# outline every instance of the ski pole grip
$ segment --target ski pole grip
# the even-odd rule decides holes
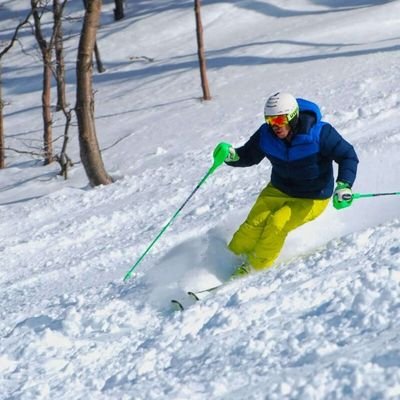
[[[215,156],[214,157],[214,161],[212,166],[210,169],[210,174],[214,172],[217,168],[223,164],[226,157],[223,154],[219,153]]]
[[[229,148],[232,146],[228,143],[222,142],[218,144],[213,153],[213,157],[214,161],[210,171],[213,172],[221,165],[222,165],[227,158],[229,154]]]

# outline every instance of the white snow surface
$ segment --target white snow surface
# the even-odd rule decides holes
[[[146,0],[126,3],[126,18],[116,23],[112,18],[113,1],[105,1],[97,40],[107,72],[94,75],[97,132],[104,162],[115,183],[102,187],[90,188],[79,157],[76,121],[72,125],[68,153],[75,164],[67,181],[60,178],[58,164],[46,165],[29,155],[7,151],[7,168],[0,172],[0,399],[311,399],[400,399],[400,196],[356,200],[351,208],[339,211],[330,207],[320,218],[291,233],[275,267],[227,285],[181,312],[171,311],[169,300],[185,298],[185,291],[204,289],[226,279],[240,261],[226,251],[226,244],[269,179],[270,167],[267,160],[252,168],[219,168],[201,187],[135,270],[129,282],[123,282],[123,277],[204,176],[212,162],[212,150],[220,140],[240,145],[260,126],[265,98],[280,89],[319,103],[325,120],[333,124],[355,147],[361,160],[354,191],[363,193],[400,191],[400,146],[400,1],[354,0],[203,1],[202,12],[209,81],[213,101],[202,103],[196,46],[193,0]],[[41,65],[30,29],[22,29],[20,42],[2,60],[6,146],[27,151],[40,146],[42,134],[41,103]],[[81,2],[68,2],[65,24],[69,103],[74,105],[76,45],[81,25]],[[27,1],[0,0],[0,37],[3,47],[27,12]],[[54,138],[63,135],[64,117],[54,113]]]

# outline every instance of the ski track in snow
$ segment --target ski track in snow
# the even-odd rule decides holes
[[[199,89],[192,85],[198,74],[193,40],[188,33],[193,30],[193,7],[173,1],[158,1],[156,10],[143,3],[128,7],[128,19],[121,21],[118,30],[111,22],[112,5],[106,4],[100,36],[109,69],[107,75],[95,75],[97,120],[104,158],[117,182],[106,187],[88,188],[81,164],[74,166],[67,182],[56,176],[57,166],[42,167],[36,162],[11,154],[0,191],[0,306],[0,399],[269,399],[400,399],[400,226],[398,197],[359,200],[349,209],[338,212],[331,208],[321,217],[290,235],[275,268],[227,285],[181,312],[173,312],[169,305],[170,298],[184,298],[187,290],[201,290],[227,279],[239,260],[226,250],[227,242],[268,180],[270,168],[266,161],[250,169],[220,168],[199,191],[137,269],[131,281],[121,282],[124,275],[209,169],[211,148],[221,139],[240,145],[259,125],[265,93],[280,89],[283,81],[297,95],[320,102],[326,119],[355,145],[361,161],[355,192],[398,191],[400,136],[398,128],[400,97],[392,84],[400,79],[398,48],[400,2],[314,2],[301,0],[292,11],[285,0],[271,6],[267,1],[215,3],[202,7],[207,35],[209,75],[214,97],[211,103],[198,103]],[[21,68],[22,56],[15,50],[4,62],[5,94],[13,99],[7,119],[10,147],[17,147],[41,131],[41,122],[36,119],[40,67]],[[155,58],[154,62],[131,62],[114,44],[124,39],[136,44],[129,56],[144,54]],[[23,14],[23,2],[2,2],[10,21]],[[71,137],[71,157],[79,159],[76,137]],[[27,82],[25,88],[7,85],[7,80]],[[73,38],[69,43],[69,62],[74,65]],[[0,28],[9,34],[12,25],[3,20]],[[24,36],[26,50],[31,51],[29,35]],[[55,132],[64,124],[56,117]],[[72,20],[68,29],[81,29]]]

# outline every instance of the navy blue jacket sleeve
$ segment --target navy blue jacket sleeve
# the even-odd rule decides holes
[[[331,125],[327,124],[321,129],[320,142],[320,147],[321,155],[329,158],[335,161],[338,165],[338,172],[337,181],[345,182],[352,186],[355,180],[357,171],[357,166],[359,161],[356,153],[352,145],[345,140]]]
[[[227,162],[228,165],[235,167],[246,167],[258,164],[265,158],[265,153],[261,150],[260,145],[260,130],[257,130],[244,145],[240,147],[235,149],[239,157],[239,160],[235,162]]]

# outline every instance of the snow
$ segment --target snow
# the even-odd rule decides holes
[[[246,169],[222,167],[209,177],[136,269],[128,283],[122,278],[198,184],[211,165],[213,147],[221,140],[241,145],[261,124],[263,105],[268,95],[282,89],[320,104],[324,115],[356,148],[361,162],[354,190],[362,193],[399,191],[400,137],[398,126],[400,99],[396,84],[400,78],[400,1],[357,0],[241,1],[203,1],[202,12],[212,102],[202,102],[195,39],[193,1],[157,0],[127,3],[126,18],[116,23],[112,17],[113,1],[105,2],[98,42],[107,73],[95,75],[97,133],[107,171],[116,179],[112,185],[90,188],[79,158],[76,121],[72,125],[68,154],[75,163],[66,182],[58,174],[58,164],[46,166],[31,156],[7,152],[7,168],[1,171],[0,192],[0,399],[379,399],[400,398],[400,197],[393,196],[356,200],[351,208],[337,211],[330,206],[320,218],[292,232],[275,267],[227,285],[181,312],[173,312],[168,303],[171,298],[183,299],[187,290],[204,289],[226,279],[240,260],[226,250],[226,244],[247,213],[271,174],[268,162]],[[30,29],[23,29],[20,42],[3,60],[6,146],[29,151],[40,146],[43,125],[40,113],[41,67]],[[26,2],[0,0],[0,40],[7,41],[27,12]],[[80,21],[72,18],[65,22],[69,102],[74,105],[74,68]],[[58,112],[54,117],[54,138],[62,135],[65,120]],[[68,2],[67,14],[74,17],[82,16],[80,2]]]

